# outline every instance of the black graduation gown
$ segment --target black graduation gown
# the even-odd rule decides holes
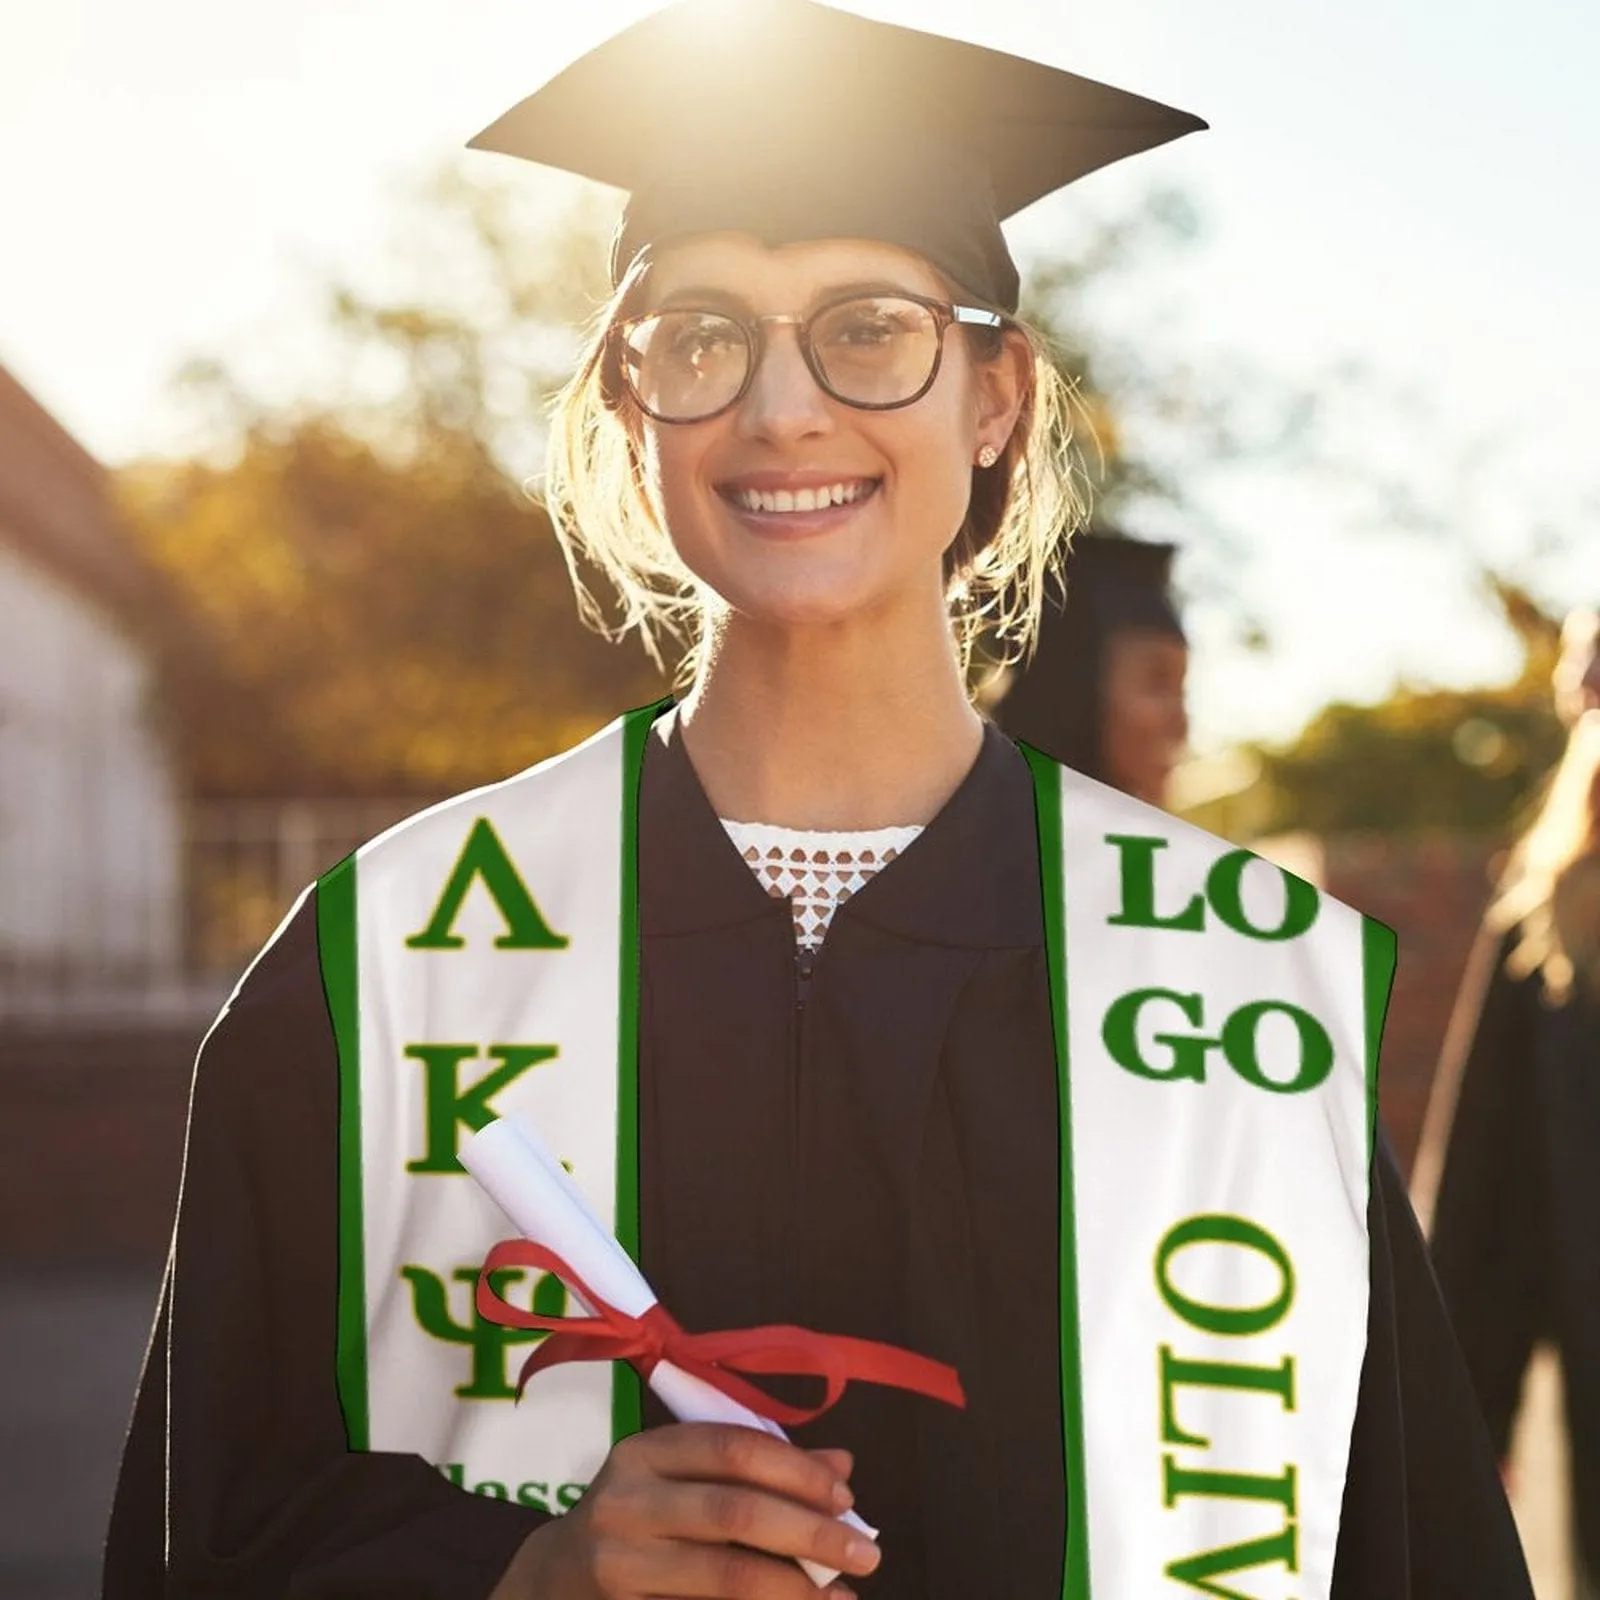
[[[640,806],[642,1251],[647,1276],[691,1329],[778,1320],[893,1341],[957,1364],[971,1400],[966,1412],[862,1385],[800,1438],[854,1449],[859,1505],[882,1529],[883,1565],[861,1590],[877,1600],[1039,1600],[1060,1593],[1064,1516],[1057,1343],[1057,1119],[1031,778],[1014,746],[990,729],[972,773],[921,837],[838,912],[811,975],[799,977],[787,905],[765,895],[717,822],[680,745],[649,741]],[[114,1506],[106,1569],[107,1597],[220,1594],[313,1600],[483,1597],[540,1513],[464,1492],[416,1457],[347,1454],[334,1384],[336,1071],[308,901],[259,960],[200,1052],[176,1242]],[[1337,1559],[1339,1600],[1465,1600],[1530,1593],[1495,1465],[1409,1209],[1388,1156],[1380,1155],[1371,1206],[1372,1309]]]
[[[1600,1575],[1600,1006],[1580,992],[1561,1007],[1545,1003],[1539,973],[1517,980],[1504,970],[1516,934],[1481,936],[1460,1000],[1462,1049],[1456,1060],[1442,1062],[1438,1092],[1454,1098],[1430,1235],[1436,1267],[1497,1452],[1505,1454],[1531,1349],[1541,1339],[1556,1345],[1563,1363],[1574,1521],[1588,1572]]]

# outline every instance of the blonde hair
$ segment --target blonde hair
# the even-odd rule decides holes
[[[646,268],[639,262],[600,310],[576,371],[554,400],[543,494],[587,625],[615,640],[635,629],[656,664],[680,650],[679,679],[693,676],[712,598],[678,558],[652,498],[624,409],[629,404],[614,367],[609,329],[636,301]],[[1027,656],[1037,634],[1046,583],[1059,569],[1071,536],[1088,519],[1088,486],[1074,438],[1081,405],[1039,331],[1013,321],[1032,353],[1032,380],[1011,438],[994,466],[974,469],[969,510],[944,559],[954,638],[965,670],[980,635],[1002,664]],[[999,358],[1003,332],[968,327],[965,331],[979,360]],[[598,574],[615,594],[615,608],[601,602],[588,580]]]
[[[1539,812],[1515,848],[1498,896],[1489,910],[1489,925],[1502,931],[1519,928],[1520,940],[1507,959],[1507,971],[1521,978],[1540,971],[1547,999],[1560,1005],[1570,998],[1576,979],[1582,979],[1594,994],[1600,994],[1600,712],[1589,712],[1574,726]]]

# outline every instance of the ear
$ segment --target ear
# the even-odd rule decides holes
[[[1034,381],[1034,358],[1032,348],[1022,331],[1010,327],[1003,332],[1001,349],[993,359],[976,361],[973,366],[975,399],[973,455],[986,446],[998,454],[1003,453],[1014,431],[1025,400]]]

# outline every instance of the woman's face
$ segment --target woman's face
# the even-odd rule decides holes
[[[804,363],[793,324],[766,324],[763,353],[743,398],[729,410],[701,422],[666,424],[631,411],[649,489],[679,558],[738,616],[785,628],[836,624],[905,607],[945,608],[941,558],[966,517],[975,458],[984,444],[1002,449],[1016,420],[1030,363],[1025,342],[1012,333],[999,360],[975,362],[959,329],[945,330],[938,376],[925,396],[901,408],[876,412],[853,408],[826,395]],[[650,269],[641,311],[673,306],[723,310],[745,317],[805,313],[843,294],[906,291],[946,302],[951,296],[921,257],[872,241],[828,240],[768,248],[748,235],[718,234],[689,239],[664,248]],[[806,491],[823,509],[777,509]]]
[[[1106,647],[1102,706],[1102,745],[1107,781],[1129,794],[1153,804],[1163,805],[1168,781],[1187,741],[1188,729],[1184,692],[1188,653],[1185,641],[1170,633],[1144,629],[1123,629],[1112,634]]]

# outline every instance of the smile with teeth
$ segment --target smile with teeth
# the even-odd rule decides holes
[[[776,513],[810,512],[852,503],[866,496],[876,487],[877,479],[858,479],[817,486],[769,491],[735,488],[729,491],[729,498],[742,509],[752,512]]]

